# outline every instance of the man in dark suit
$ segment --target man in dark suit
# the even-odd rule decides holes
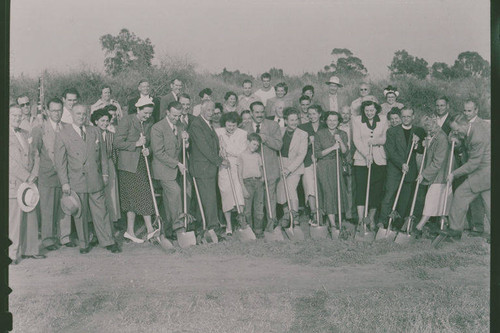
[[[219,225],[217,210],[216,184],[218,168],[222,166],[227,168],[230,163],[219,155],[219,139],[213,127],[211,126],[210,121],[213,115],[215,107],[215,103],[209,100],[202,102],[200,110],[200,116],[195,118],[189,127],[188,133],[191,140],[191,152],[188,166],[190,174],[195,178],[198,186],[208,229],[214,229],[218,235],[222,235]]]
[[[70,240],[71,216],[64,214],[60,206],[60,202],[62,195],[61,185],[56,171],[54,162],[55,156],[54,146],[56,133],[60,131],[64,123],[61,120],[63,109],[63,102],[57,98],[53,98],[47,104],[47,119],[39,126],[34,128],[32,132],[32,159],[37,151],[39,158],[39,179],[38,183],[40,195],[41,219],[42,246],[51,251],[58,249],[58,243],[70,247],[76,246]]]
[[[416,161],[416,152],[423,153],[422,141],[425,137],[425,131],[419,127],[413,126],[414,116],[414,111],[411,109],[403,109],[401,112],[402,124],[388,129],[386,135],[386,142],[384,146],[387,158],[387,170],[384,197],[382,201],[379,222],[386,227],[403,172],[406,172],[397,207],[397,211],[401,217],[405,217],[411,201],[411,196],[415,187],[415,179],[417,178],[419,170]],[[409,164],[406,163],[412,143],[415,142],[414,151],[411,157]]]
[[[467,210],[475,198],[481,197],[484,205],[487,218],[490,223],[491,219],[490,213],[491,203],[491,148],[490,127],[484,122],[476,120],[471,123],[464,111],[464,115],[457,115],[452,117],[450,125],[455,134],[450,138],[458,143],[457,137],[463,137],[465,151],[468,156],[467,162],[460,167],[454,170],[448,177],[448,181],[453,181],[454,177],[467,176],[466,180],[458,187],[454,194],[454,198],[451,205],[449,218],[450,228],[444,233],[455,239],[460,239],[465,223]]]
[[[160,117],[160,101],[157,97],[150,96],[150,85],[148,81],[143,79],[139,83],[138,87],[139,95],[129,100],[128,105],[128,114],[133,114],[137,113],[137,109],[135,106],[139,99],[144,96],[152,98],[154,105],[152,116],[154,123],[158,122],[161,118]]]
[[[167,109],[168,111],[168,106],[171,102],[176,101],[180,101],[179,99],[181,92],[183,88],[183,83],[180,79],[176,78],[175,78],[171,80],[170,85],[171,90],[168,94],[161,97],[160,104],[160,120],[163,120],[165,117]]]
[[[62,186],[62,193],[69,194],[73,189],[80,199],[82,212],[81,216],[74,218],[80,244],[80,253],[84,254],[90,252],[88,223],[91,215],[97,237],[100,245],[113,253],[121,252],[112,237],[111,224],[105,202],[104,186],[108,181],[108,163],[106,153],[101,147],[100,141],[101,137],[99,130],[92,126],[84,126],[89,107],[79,104],[75,104],[71,111],[73,123],[63,125],[60,131],[56,134],[55,145],[55,164],[58,176]]]
[[[185,130],[189,130],[188,129],[195,117],[192,113],[191,105],[191,98],[189,94],[184,93],[179,95],[179,101],[182,107],[182,113],[179,119],[179,122],[183,124]]]
[[[450,124],[451,114],[450,116],[449,102],[448,98],[445,96],[441,96],[436,99],[436,107],[437,123],[439,125],[446,135],[450,135],[449,134],[451,130]]]
[[[269,197],[271,204],[271,217],[276,219],[277,188],[277,184],[280,177],[280,169],[279,165],[278,152],[282,147],[282,139],[280,127],[276,121],[265,119],[265,109],[263,103],[257,101],[250,104],[252,118],[252,122],[245,124],[243,129],[250,133],[254,132],[260,135],[262,139],[261,149],[263,149],[264,160],[268,182],[269,190]]]
[[[182,106],[179,102],[173,101],[168,106],[165,118],[154,125],[151,130],[151,145],[153,156],[152,166],[154,179],[158,179],[161,183],[163,191],[162,196],[166,215],[165,232],[166,236],[170,237],[174,231],[183,227],[183,224],[177,225],[173,224],[179,217],[182,212],[182,201],[181,190],[176,180],[179,170],[183,175],[186,169],[185,166],[181,161],[182,147],[182,140],[187,141],[189,137],[183,126],[178,120],[181,115]]]

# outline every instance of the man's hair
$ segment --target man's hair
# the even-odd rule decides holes
[[[275,85],[275,90],[276,90],[281,87],[283,87],[285,91],[285,96],[288,92],[288,87],[286,83],[285,82],[281,82]]]
[[[205,105],[207,105],[209,103],[213,103],[215,106],[215,103],[213,101],[209,100],[203,100],[201,103],[201,108],[203,109]]]
[[[137,87],[138,85],[139,87],[142,83],[146,82],[149,83],[149,80],[145,79],[141,79],[138,83]]]
[[[413,116],[415,113],[414,109],[408,106],[406,106],[402,108],[401,111],[401,115],[403,111],[411,111]]]
[[[112,117],[111,116],[107,110],[103,108],[104,109],[99,109],[94,111],[90,117],[90,122],[96,126],[97,126],[97,121],[102,118],[102,117],[107,116],[110,121]]]
[[[189,99],[191,102],[191,98],[189,94],[185,93],[181,93],[179,96],[179,101],[181,97],[182,98]]]
[[[180,102],[177,101],[174,101],[170,102],[167,106],[167,110],[169,111],[172,109],[170,108],[174,108],[180,111],[182,110],[182,106]]]
[[[170,82],[170,84],[174,84],[176,80],[177,81],[181,81],[179,82],[183,83],[182,79],[178,78],[180,77],[177,77],[173,78]]]
[[[394,115],[399,115],[397,116],[401,117],[401,111],[398,107],[394,107],[388,112],[387,117],[387,119],[390,120],[390,116],[396,114]]]
[[[23,93],[17,96],[16,99],[16,103],[19,104],[19,99],[23,97],[28,97],[26,98],[30,99],[27,93],[25,93],[27,92]]]
[[[271,79],[271,77],[270,73],[267,72],[263,73],[260,77],[262,81],[265,77],[266,78]]]
[[[102,86],[101,86],[100,90],[102,95],[102,91],[107,88],[109,88],[111,94],[113,92],[111,86],[106,84]]]
[[[464,105],[469,103],[473,103],[474,107],[474,109],[478,109],[478,102],[474,99],[468,98],[470,99],[466,99],[464,103]]]
[[[230,112],[224,113],[221,117],[220,122],[220,126],[225,127],[227,121],[228,122],[234,123],[238,125],[241,123],[241,117],[237,114],[239,113],[232,111],[234,112]]]
[[[221,112],[222,113],[224,108],[223,107],[222,103],[217,102],[217,103],[214,104],[214,110],[217,109],[219,109]]]
[[[248,79],[245,79],[242,84],[242,86],[246,83],[251,83],[249,84],[253,85],[252,81]]]
[[[436,103],[438,100],[444,100],[448,106],[449,102],[449,101],[448,97],[443,95],[444,96],[440,96],[436,99]]]
[[[437,120],[437,116],[435,112],[431,111],[426,111],[428,112],[424,112],[420,119],[422,123],[426,121],[427,120],[432,120],[436,121]]]
[[[248,142],[256,141],[260,144],[259,145],[262,143],[262,139],[258,133],[252,132],[247,135],[247,138]]]
[[[75,103],[73,106],[72,111],[76,109],[75,108],[79,107],[83,107],[84,109],[88,111],[89,110],[89,106],[78,102],[79,103]]]
[[[263,108],[264,106],[264,104],[260,101],[254,101],[256,102],[252,102],[250,105],[250,109],[253,113],[254,109],[254,107],[258,105],[262,106]]]
[[[302,88],[302,93],[303,95],[306,91],[311,90],[313,93],[314,95],[314,87],[311,85],[307,85]]]
[[[310,97],[306,95],[302,95],[299,99],[299,103],[300,103],[305,100],[309,101],[310,103],[311,101]]]
[[[80,95],[76,89],[77,88],[72,87],[70,88],[68,88],[63,92],[62,97],[66,99],[68,94],[72,94],[76,95],[77,99],[81,98],[80,97]]]
[[[226,92],[224,96],[224,100],[227,101],[231,96],[235,96],[236,98],[236,102],[238,101],[238,97],[235,92],[231,91],[227,91],[229,92]]]
[[[461,113],[460,113],[453,115],[450,119],[450,123],[456,122],[458,125],[465,125],[469,124],[469,120]]]
[[[204,95],[208,95],[211,96],[213,92],[212,91],[210,88],[205,88],[199,92],[199,97],[202,98],[203,98]]]
[[[63,103],[62,100],[56,97],[54,97],[50,99],[46,104],[47,109],[49,109],[51,103],[58,104],[60,104],[62,107]]]
[[[299,111],[296,109],[292,107],[286,107],[283,113],[283,117],[284,119],[288,119],[289,116],[294,114],[298,116],[296,117],[299,117]]]

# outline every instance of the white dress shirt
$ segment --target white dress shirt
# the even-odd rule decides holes
[[[70,111],[64,107],[63,109],[63,113],[61,118],[61,122],[62,121],[66,123],[71,124],[73,123],[73,119]]]
[[[438,115],[437,124],[441,127],[442,127],[447,118],[449,114],[449,112],[447,112],[444,116],[440,117]]]

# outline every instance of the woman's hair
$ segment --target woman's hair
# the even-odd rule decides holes
[[[233,91],[229,91],[225,93],[224,99],[225,101],[229,101],[228,100],[231,96],[235,96],[236,100],[237,103],[238,101],[238,96]]]
[[[399,115],[397,116],[401,117],[401,111],[398,107],[394,107],[388,112],[387,117],[387,119],[390,120],[390,116],[396,114],[394,115]]]
[[[365,108],[372,105],[375,106],[377,116],[381,111],[381,107],[378,103],[371,101],[363,101],[361,105],[361,112],[364,116]]]
[[[298,116],[296,117],[299,117],[299,112],[296,108],[292,107],[286,107],[283,113],[283,117],[284,119],[288,119],[289,116],[294,114]]]
[[[228,113],[224,113],[221,117],[220,122],[221,127],[225,127],[226,123],[229,122],[234,123],[238,125],[241,123],[241,118],[238,114],[237,112],[226,112]]]
[[[102,96],[102,91],[107,88],[110,90],[110,95],[112,92],[112,87],[111,89],[110,85],[104,85],[100,88],[101,94]]]
[[[283,87],[285,92],[285,96],[288,92],[288,87],[286,83],[285,82],[281,82],[275,85],[275,90],[276,90],[281,87]]]
[[[106,109],[99,109],[95,111],[94,111],[91,116],[90,119],[92,123],[96,126],[97,126],[97,121],[103,117],[107,116],[110,121],[112,117]]]
[[[323,111],[321,106],[317,104],[313,104],[315,105],[311,105],[308,107],[308,111],[309,109],[313,109],[321,116],[323,113]]]
[[[242,111],[240,115],[241,117],[242,119],[244,114],[248,114],[251,115],[251,114],[250,110],[246,110]]]
[[[321,117],[323,122],[327,123],[326,122],[329,116],[337,116],[339,125],[343,120],[341,114],[335,111],[326,111],[328,112],[324,112]]]

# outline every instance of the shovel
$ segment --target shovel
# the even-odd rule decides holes
[[[321,226],[321,221],[319,205],[319,195],[317,183],[316,158],[315,160],[314,136],[310,138],[312,145],[312,154],[314,158],[312,159],[313,163],[313,167],[314,185],[315,189],[316,219],[316,224],[311,224],[310,233],[311,238],[316,240],[320,239],[324,239],[328,238],[328,230],[327,226]]]
[[[389,218],[387,230],[383,227],[379,228],[376,235],[375,240],[379,240],[384,239],[391,241],[393,241],[396,236],[396,232],[391,229],[392,221],[399,217],[399,215],[396,209],[401,191],[405,177],[407,172],[403,172],[399,185],[395,198]],[[412,142],[410,150],[406,163],[408,166],[414,149],[415,144],[412,140]]]
[[[187,186],[187,169],[183,174],[183,213],[179,219],[183,219],[184,223],[184,227],[177,231],[177,238],[179,246],[184,249],[194,245],[196,245],[196,237],[194,231],[187,231],[188,225],[189,224],[194,221],[194,217],[188,214],[187,207],[187,190],[186,192]],[[186,168],[186,154],[185,139],[182,140],[182,145],[183,163]]]
[[[445,196],[444,203],[442,211],[442,215],[440,219],[440,230],[444,230],[444,227],[447,219],[446,210],[448,196],[450,187],[453,185],[447,182],[447,186],[445,192]],[[454,151],[455,145],[455,141],[452,141],[452,143],[449,162],[448,171],[448,176],[451,174],[453,162]]]
[[[367,230],[366,225],[371,224],[371,220],[368,216],[369,207],[368,209],[369,199],[370,184],[371,174],[371,167],[372,161],[368,166],[367,188],[366,191],[364,211],[364,215],[360,225],[358,225],[357,230],[355,234],[355,239],[361,241],[366,242],[370,242],[374,240],[374,233]],[[372,146],[370,146],[369,155],[372,156]]]
[[[166,250],[171,249],[175,246],[162,234],[161,229],[163,229],[163,223],[159,212],[155,194],[149,166],[148,158],[144,156],[147,172],[149,183],[153,201],[155,212],[155,219],[153,223],[153,226],[158,228],[153,232],[155,233],[152,239],[158,243],[162,248]],[[145,145],[142,145],[143,149],[146,149]],[[141,126],[144,132],[142,121]],[[143,133],[139,134],[144,137]]]
[[[340,158],[339,149],[337,149],[336,152],[336,163],[337,191],[337,195],[338,215],[339,227],[340,228],[336,229],[334,224],[332,227],[331,232],[332,239],[339,239],[340,233],[342,229],[342,211],[341,204],[340,173]]]
[[[232,190],[233,196],[238,214],[238,217],[237,217],[240,227],[237,231],[237,235],[240,241],[245,242],[256,240],[256,237],[253,231],[248,224],[245,217],[244,212],[241,211],[240,205],[237,197],[233,180],[231,170],[231,165],[226,169],[228,173],[230,184]]]
[[[273,231],[273,229],[276,224],[276,219],[272,217],[271,204],[269,194],[269,190],[264,155],[263,151],[263,147],[261,145],[261,156],[263,167],[264,178],[267,203],[268,220],[266,228],[264,232],[264,237],[266,241],[284,241],[284,237],[282,231],[281,226],[276,227]]]
[[[413,215],[420,183],[420,176],[422,173],[425,161],[426,154],[427,148],[427,144],[424,148],[424,152],[423,154],[419,172],[419,177],[417,180],[414,194],[410,210],[409,215],[406,219],[402,229],[406,226],[406,233],[402,233],[401,230],[396,237],[395,242],[399,244],[403,244],[408,242],[411,238],[410,234],[411,226],[417,218]]]
[[[286,199],[287,201],[289,218],[290,220],[290,224],[289,228],[285,228],[285,232],[290,240],[305,240],[304,234],[300,226],[298,228],[294,228],[294,213],[292,210],[289,194],[289,191],[284,171],[282,158],[281,151],[279,151],[279,162],[281,171],[281,175],[284,186]]]
[[[196,180],[195,177],[192,177],[195,190],[198,203],[202,219],[202,223],[203,229],[201,237],[201,242],[204,243],[218,243],[218,238],[214,230],[210,229],[211,230],[206,230],[206,221],[203,207]]]

